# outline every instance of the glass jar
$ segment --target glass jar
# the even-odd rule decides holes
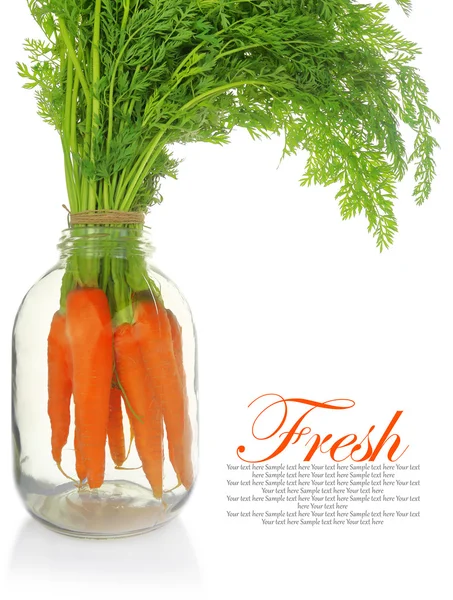
[[[152,262],[152,248],[145,228],[134,226],[78,226],[64,231],[60,245],[61,259],[27,294],[18,312],[13,333],[13,430],[16,482],[27,509],[39,521],[59,532],[80,537],[121,537],[153,530],[175,517],[191,492],[197,468],[197,406],[196,339],[190,309],[178,289]]]

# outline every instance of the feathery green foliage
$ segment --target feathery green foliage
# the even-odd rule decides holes
[[[309,154],[301,184],[339,184],[337,197],[343,219],[364,213],[381,250],[392,242],[397,226],[393,208],[397,186],[412,161],[416,164],[414,199],[419,205],[428,197],[434,175],[433,152],[437,144],[431,133],[431,124],[439,119],[428,106],[427,86],[412,63],[420,50],[386,21],[388,7],[381,3],[373,6],[353,0],[27,0],[31,11],[46,39],[25,41],[31,64],[19,64],[19,73],[28,80],[25,87],[36,88],[39,115],[58,130],[63,146],[69,200],[72,212],[90,209],[144,210],[160,200],[159,183],[164,176],[175,177],[178,164],[171,154],[171,144],[195,142],[226,143],[234,126],[246,128],[254,139],[280,133],[284,138],[283,156],[305,150]],[[408,156],[400,129],[403,122],[415,132],[415,146]],[[410,0],[395,0],[408,13],[411,7]]]

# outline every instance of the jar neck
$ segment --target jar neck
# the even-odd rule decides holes
[[[122,227],[102,225],[103,226],[76,226],[64,231],[59,246],[61,255],[60,266],[64,271],[61,290],[61,311],[65,311],[66,299],[69,292],[76,288],[100,288],[111,297],[116,313],[121,314],[125,311],[129,311],[127,317],[129,318],[131,295],[148,291],[150,286],[147,274],[147,262],[153,250],[149,237],[149,229],[139,225]]]
[[[149,236],[150,229],[142,225],[126,226],[117,226],[102,225],[98,226],[74,226],[63,231],[58,247],[62,263],[75,256],[80,255],[95,258],[117,258],[150,257],[154,250]]]

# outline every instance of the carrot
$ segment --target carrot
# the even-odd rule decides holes
[[[182,341],[182,328],[173,312],[169,309],[167,309],[167,315],[170,325],[173,345],[173,349],[184,396],[184,421],[187,425],[185,428],[185,434],[186,438],[184,445],[188,454],[187,461],[191,461],[192,431],[189,414],[189,404],[187,390],[186,375],[184,367]]]
[[[99,288],[80,288],[70,292],[67,297],[66,329],[73,360],[73,392],[75,407],[76,451],[79,455],[75,461],[85,466],[89,488],[98,488],[103,484],[105,465],[105,450],[109,417],[109,405],[113,366],[113,336],[109,306],[106,294]]]
[[[161,408],[166,428],[170,461],[180,482],[188,489],[192,486],[193,478],[193,471],[191,459],[191,431],[181,379],[174,352],[170,322],[165,308],[157,302],[141,301],[137,303],[135,314],[135,331],[147,373],[148,381],[154,392]]]
[[[137,451],[142,462],[143,469],[156,498],[162,498],[163,480],[163,426],[161,413],[151,389],[148,385],[143,359],[134,332],[135,325],[125,323],[116,328],[114,335],[115,363],[119,382],[132,409],[141,418],[136,418],[129,408],[128,412],[134,435]]]
[[[66,335],[66,317],[57,311],[53,317],[48,338],[48,412],[52,433],[51,439],[52,455],[57,464],[61,463],[62,450],[67,441],[70,427],[70,401],[72,393],[71,369],[69,347]]]
[[[123,421],[121,403],[121,392],[118,388],[112,387],[110,393],[109,415],[108,432],[108,442],[112,459],[115,465],[119,467],[125,462],[126,456],[125,443],[123,427]]]
[[[186,376],[183,362],[182,339],[182,329],[174,313],[169,309],[167,309],[167,316],[170,324],[172,341],[173,343],[173,348],[177,366],[182,386],[186,404],[186,409],[188,409],[188,403],[186,381]]]

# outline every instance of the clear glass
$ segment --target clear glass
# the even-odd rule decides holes
[[[145,229],[99,226],[64,230],[60,246],[61,256],[58,264],[31,288],[18,311],[13,334],[13,435],[15,455],[15,475],[18,489],[29,512],[42,523],[61,533],[81,537],[107,538],[134,535],[155,529],[175,517],[189,496],[197,470],[197,375],[196,336],[189,307],[177,287],[152,263],[152,248]],[[109,298],[112,353],[113,360],[111,389],[121,398],[113,430],[111,397],[107,399],[96,371],[100,346],[91,340],[91,331],[87,330],[81,347],[76,345],[74,331],[84,327],[82,309],[73,309],[68,293],[83,300],[88,288]],[[130,370],[138,365],[135,357],[120,353],[116,335],[120,327],[131,328],[132,335],[139,331],[137,307],[147,305],[165,320],[165,331],[148,329],[143,325],[138,343],[142,352],[146,389],[142,386],[142,398],[135,388],[143,373]],[[62,375],[51,360],[50,329],[57,311],[66,318],[64,331],[71,356],[66,362],[71,379],[70,400],[59,403],[55,412],[55,383]],[[95,419],[94,413],[103,415],[96,427],[105,461],[102,482],[89,474],[95,456],[89,442],[76,444]],[[177,344],[174,337],[170,365],[165,353],[169,343],[167,323],[170,316],[179,324],[179,366]],[[109,446],[116,435],[128,458],[122,462]],[[150,455],[153,434],[156,449],[156,427],[160,428],[161,460],[158,454]],[[54,438],[60,434],[61,463],[56,463]],[[185,453],[185,468],[178,467],[178,453]],[[144,347],[151,348],[152,369],[147,361]],[[173,372],[173,384],[181,385],[182,392],[167,385]],[[154,474],[161,471],[161,493]],[[153,409],[154,425],[146,412],[151,405]],[[82,369],[88,366],[93,370],[82,377]],[[76,460],[83,461],[84,468],[76,467]],[[69,420],[65,425],[65,409]],[[87,410],[81,418],[83,406]]]

